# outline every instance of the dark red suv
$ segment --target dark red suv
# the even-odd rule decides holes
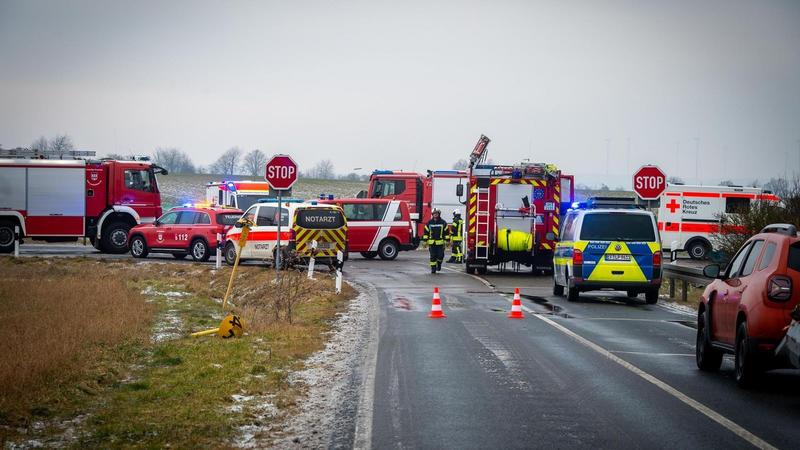
[[[237,209],[213,207],[175,207],[164,214],[151,224],[142,224],[131,229],[129,233],[130,253],[137,258],[144,258],[151,252],[171,253],[174,257],[181,259],[190,254],[195,261],[207,261],[217,245],[217,233],[224,235],[227,231],[242,215],[242,211]]]
[[[800,299],[800,241],[795,225],[775,224],[766,227],[746,242],[723,271],[719,265],[709,265],[704,268],[704,275],[716,279],[705,288],[699,307],[696,347],[696,359],[698,367],[703,370],[712,371],[719,369],[724,353],[733,353],[735,357],[735,378],[741,387],[751,386],[762,371],[781,367],[785,364],[775,353],[776,348],[785,335],[791,320],[791,313]]]

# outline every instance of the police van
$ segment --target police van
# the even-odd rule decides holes
[[[647,304],[656,304],[661,283],[661,246],[655,218],[651,212],[637,208],[632,199],[606,198],[591,198],[584,204],[576,204],[563,217],[560,231],[561,241],[557,243],[554,261],[554,295],[567,295],[568,301],[577,301],[580,292],[596,290],[612,290],[623,291],[633,298],[644,292]]]
[[[246,210],[242,217],[253,224],[247,235],[246,243],[241,251],[240,260],[260,260],[275,263],[278,237],[278,223],[280,222],[281,256],[282,266],[305,262],[313,255],[319,263],[333,264],[337,257],[337,252],[347,250],[347,222],[341,208],[336,205],[328,205],[292,199],[283,201],[279,204],[276,199],[263,199]],[[239,242],[243,228],[239,225],[232,228],[227,232],[224,255],[227,263],[233,265],[240,250]]]

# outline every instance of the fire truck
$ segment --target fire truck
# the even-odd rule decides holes
[[[501,270],[510,262],[516,270],[522,265],[529,266],[535,271],[551,272],[555,245],[558,239],[560,217],[570,206],[574,199],[574,176],[562,174],[554,165],[549,164],[525,162],[514,165],[481,164],[486,160],[486,148],[491,140],[482,135],[470,156],[466,197],[466,272],[485,274],[488,266],[500,265]],[[465,194],[461,185],[457,188],[459,199]]]
[[[208,182],[206,186],[206,200],[208,204],[237,208],[244,211],[263,198],[273,197],[270,192],[268,183],[263,181],[217,181],[213,182]],[[287,192],[284,191],[283,196],[291,196],[291,191]]]
[[[428,171],[427,174],[389,170],[377,170],[371,173],[368,191],[360,193],[360,197],[378,198],[407,201],[412,219],[415,223],[415,235],[419,238],[423,233],[424,227],[431,217],[431,210],[436,208],[442,211],[442,217],[449,222],[453,210],[458,209],[464,217],[464,205],[456,194],[456,186],[466,184],[467,175],[465,171],[447,170]]]
[[[80,237],[88,237],[93,245],[100,250],[109,253],[125,253],[128,248],[128,231],[137,224],[152,222],[162,214],[161,200],[156,177],[156,173],[167,174],[166,170],[148,161],[125,161],[77,159],[94,156],[94,152],[76,151],[61,153],[23,149],[2,149],[0,153],[0,253],[13,252],[15,227],[19,227],[20,237],[28,237],[51,242],[73,241]],[[65,156],[72,159],[46,159]]]

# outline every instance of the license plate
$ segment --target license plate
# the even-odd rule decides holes
[[[605,260],[608,261],[630,261],[631,259],[630,255],[624,254],[609,254],[605,255]]]
[[[324,250],[330,249],[334,246],[333,245],[331,242],[318,242],[317,245],[317,249],[321,249],[319,250],[326,249]]]

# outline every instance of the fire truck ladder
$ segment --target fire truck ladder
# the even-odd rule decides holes
[[[475,245],[476,253],[476,259],[488,259],[489,255],[489,231],[490,227],[489,220],[489,209],[490,205],[489,194],[489,187],[485,188],[477,188],[476,223],[476,241]]]

